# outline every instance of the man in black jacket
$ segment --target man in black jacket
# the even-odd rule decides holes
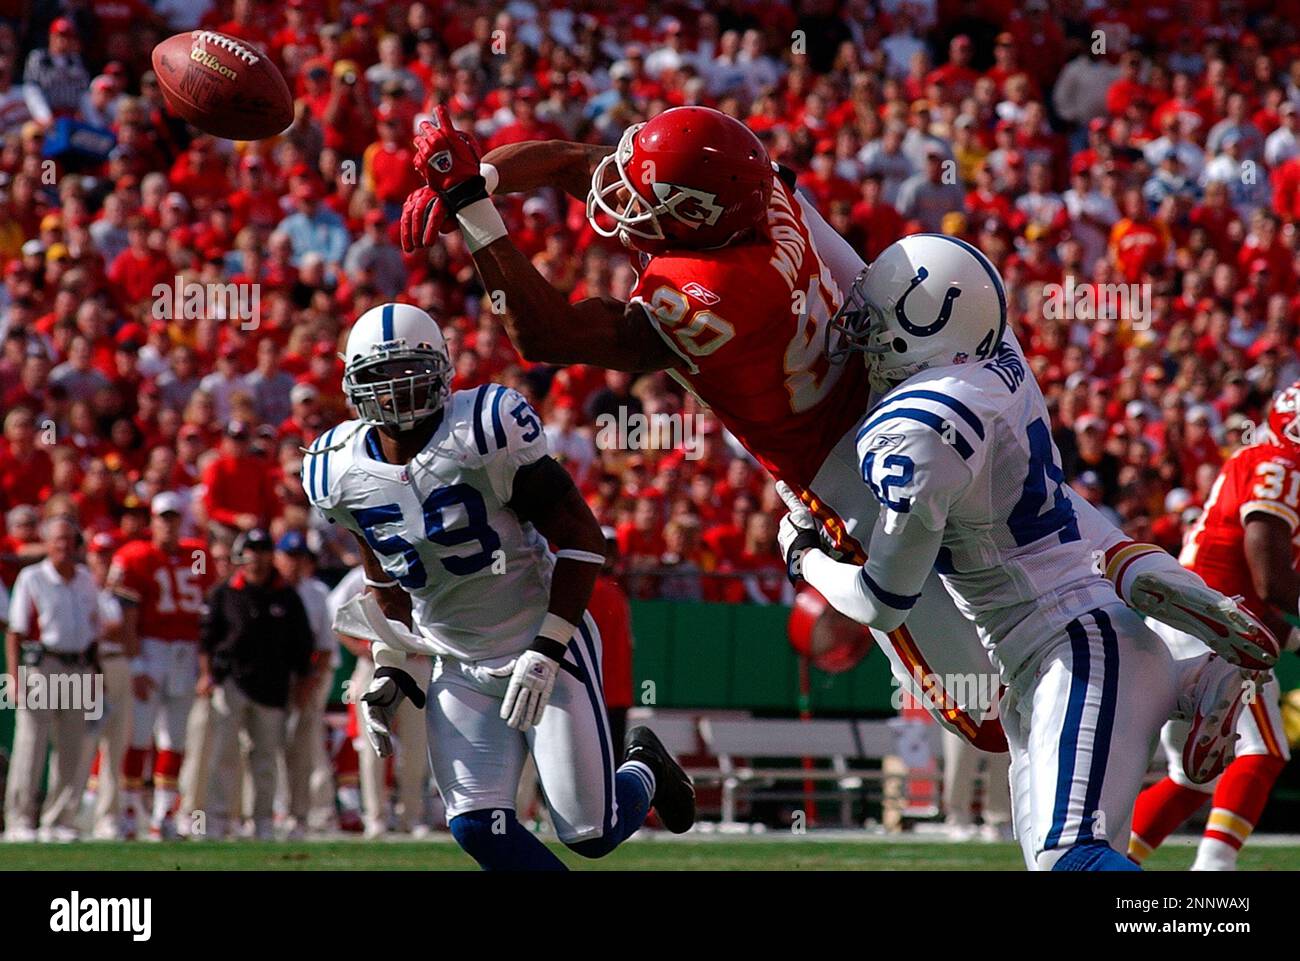
[[[299,682],[310,674],[313,639],[308,619],[297,591],[277,574],[272,562],[272,540],[264,530],[254,528],[238,537],[231,554],[238,571],[210,593],[203,621],[200,692],[212,692],[213,744],[209,777],[207,836],[222,839],[230,826],[230,799],[238,784],[236,753],[240,730],[246,732],[250,745],[247,760],[253,784],[253,818],[257,839],[273,839],[272,805],[277,765],[284,752],[286,721],[290,699],[302,686]]]

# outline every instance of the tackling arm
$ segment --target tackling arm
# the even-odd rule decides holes
[[[870,543],[868,563],[861,566],[836,561],[819,549],[809,550],[802,559],[802,576],[840,612],[868,626],[883,632],[893,631],[903,623],[917,600],[941,547],[943,532],[931,530],[920,523],[912,522],[896,533],[885,535],[879,528]]]

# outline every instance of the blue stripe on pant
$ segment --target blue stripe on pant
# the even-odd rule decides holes
[[[1044,851],[1093,840],[1095,816],[1099,808],[1117,703],[1118,677],[1118,647],[1115,633],[1105,612],[1097,609],[1084,616],[1092,618],[1101,643],[1100,666],[1094,663],[1093,641],[1081,618],[1070,622],[1066,628],[1071,650],[1071,679],[1066,712],[1060,738],[1057,760],[1057,782],[1052,824],[1044,842]],[[1098,666],[1100,670],[1100,689],[1094,724],[1089,736],[1084,737],[1084,726],[1090,688],[1094,688]],[[1077,816],[1079,828],[1066,838],[1067,823]],[[1081,775],[1085,789],[1080,799],[1076,784]],[[1085,749],[1080,750],[1081,738]]]
[[[621,745],[611,745],[608,718],[604,704],[600,662],[595,644],[585,617],[570,645],[576,659],[587,673],[586,687],[595,713],[603,752],[606,780],[604,831],[601,837],[568,844],[570,849],[586,858],[604,857],[640,827],[648,813],[651,800],[642,778],[632,771],[614,771],[614,750],[621,752]]]

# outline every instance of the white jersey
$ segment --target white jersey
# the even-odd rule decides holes
[[[1092,542],[1081,538],[1077,516],[1065,488],[1044,399],[1015,348],[1006,343],[987,361],[922,371],[893,389],[867,415],[856,439],[863,477],[881,504],[885,534],[917,521],[930,531],[942,531],[942,544],[935,566],[960,611],[976,623],[981,639],[1007,677],[1036,649],[1082,613],[1117,599],[1112,587],[1098,571]]]
[[[543,536],[509,509],[517,469],[546,455],[547,446],[540,419],[522,395],[501,385],[490,384],[452,394],[444,410],[443,420],[423,451],[403,466],[383,461],[376,430],[355,419],[339,425],[318,437],[304,461],[302,480],[309,498],[328,520],[341,524],[365,540],[383,567],[411,595],[413,628],[441,653],[464,661],[516,655],[532,642],[547,612],[554,559]]]

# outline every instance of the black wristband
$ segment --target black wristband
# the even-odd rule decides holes
[[[557,662],[561,668],[583,683],[587,681],[586,671],[579,665],[565,660],[567,646],[552,638],[538,635],[528,649],[542,654]]]
[[[448,206],[449,213],[453,216],[461,210],[478,201],[488,198],[485,179],[480,173],[475,175],[455,185],[441,195]]]
[[[812,529],[806,529],[799,532],[791,544],[786,557],[787,571],[787,576],[791,583],[797,586],[802,579],[802,572],[801,565],[803,556],[807,551],[820,548],[821,544],[818,532]]]
[[[414,704],[417,709],[424,709],[426,700],[425,695],[411,675],[400,668],[389,666],[384,666],[376,669],[374,678],[392,678],[401,692]]]

